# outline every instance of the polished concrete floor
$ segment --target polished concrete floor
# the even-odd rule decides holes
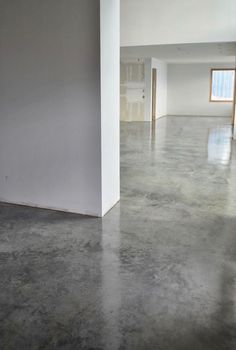
[[[152,127],[147,123],[121,123],[121,202],[102,219],[92,218],[69,214],[4,204],[0,204],[0,350],[6,350],[165,350],[215,350],[236,349],[236,144],[231,143],[231,133],[228,118],[163,117]]]

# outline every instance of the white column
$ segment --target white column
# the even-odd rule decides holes
[[[102,216],[108,211],[119,201],[120,195],[120,109],[120,0],[100,0],[101,41],[101,129],[102,145],[101,149],[102,163]]]
[[[107,211],[119,200],[119,103],[119,93],[116,86],[119,80],[119,1],[89,0],[49,0],[45,2],[38,0],[26,0],[22,1],[2,1],[0,5],[1,20],[0,27],[0,200],[8,202],[98,216],[102,216]]]

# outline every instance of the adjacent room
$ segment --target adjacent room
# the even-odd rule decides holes
[[[0,350],[236,350],[236,131],[235,125],[236,79],[236,4],[235,0],[15,0],[0,0],[0,284]]]
[[[167,115],[178,116],[198,116],[227,117],[232,119],[233,111],[236,41],[226,43],[205,43],[146,46],[121,47],[121,121],[151,121]]]

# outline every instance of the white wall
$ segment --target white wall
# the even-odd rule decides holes
[[[234,134],[233,137],[235,141],[236,139],[236,116],[235,114],[234,123]]]
[[[233,137],[235,141],[236,139],[236,100],[235,102],[234,117],[234,131],[233,129],[234,134]]]
[[[166,44],[192,43],[211,42],[235,41],[236,25],[236,0],[147,0],[121,0],[121,46],[149,45]]]
[[[152,58],[146,58],[145,61],[145,121],[152,121]]]
[[[101,7],[100,11],[101,17],[101,110],[102,150],[102,213],[103,215],[120,199],[120,154],[120,98],[120,0],[101,0]]]
[[[234,121],[233,134],[233,139],[236,140],[236,76],[235,79],[235,89],[234,93],[235,91],[234,102],[233,115],[234,113],[233,117]]]
[[[0,200],[99,216],[118,199],[117,191],[119,179],[117,171],[117,158],[111,159],[117,153],[118,147],[117,143],[118,135],[116,115],[111,115],[112,121],[108,126],[113,128],[111,132],[115,140],[115,150],[111,149],[110,140],[105,129],[101,130],[104,126],[106,112],[103,107],[101,121],[101,86],[106,88],[110,83],[100,79],[100,0],[45,0],[12,0],[1,2],[0,61]],[[108,195],[101,183],[108,173],[114,175],[114,193]],[[104,58],[104,49],[108,38],[104,38],[101,47],[101,66],[106,59],[112,68],[110,61],[115,56]],[[103,31],[107,17],[104,12],[107,5],[102,1],[101,27]],[[106,157],[100,153],[102,149],[104,153],[107,145],[110,153],[106,156],[110,161],[111,171],[107,165]],[[114,71],[113,86],[118,79],[114,62]],[[111,98],[117,105],[117,100],[113,94]],[[110,20],[106,28],[112,28]]]
[[[209,102],[210,92],[210,68],[232,68],[228,65],[223,63],[221,64],[207,64],[168,64],[168,102],[167,111],[169,115],[188,115],[211,116],[232,116],[232,103]]]
[[[157,119],[167,114],[167,64],[161,61],[154,58],[149,58],[145,60],[145,78],[146,92],[145,121],[152,121],[152,69],[155,68],[157,69],[157,85],[156,94],[157,92],[156,101],[156,113]]]

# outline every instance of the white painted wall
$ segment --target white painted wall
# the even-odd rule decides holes
[[[207,64],[168,64],[168,102],[167,111],[169,115],[188,115],[211,116],[226,116],[228,117],[232,115],[232,103],[209,102],[210,90],[210,68],[230,68],[232,67],[225,63],[219,64]]]
[[[100,14],[101,18],[101,119],[102,141],[102,216],[120,199],[120,126],[120,0],[101,0]]]
[[[235,102],[234,117],[234,127],[233,134],[234,132],[233,136],[233,139],[236,140],[236,102]]]
[[[152,58],[146,58],[145,61],[145,121],[152,121]]]
[[[105,77],[101,81],[100,62],[103,74],[104,62],[108,62],[110,73],[113,65],[110,61],[117,56],[117,50],[108,57],[103,52],[110,44],[110,38],[104,38],[101,45],[101,63],[100,59],[100,0],[49,0],[45,1],[37,0],[11,1],[1,2],[0,47],[0,200],[10,202],[100,216],[118,199],[119,174],[117,170],[118,159],[112,155],[117,155],[118,147],[117,115],[110,115],[111,121],[107,127],[112,128],[111,133],[115,140],[115,150],[111,149],[111,141],[104,126],[107,116],[104,107],[104,93],[101,119],[101,88],[107,89],[110,82],[115,85],[119,78],[114,63],[113,79],[106,81]],[[107,3],[101,1],[101,29],[103,33],[107,18],[106,9]],[[108,195],[105,180],[108,175],[114,176],[114,193]],[[111,98],[117,107],[117,99],[112,94]],[[110,20],[106,27],[111,29],[112,24]],[[101,154],[108,148],[110,153]],[[106,164],[109,158],[111,168]],[[117,44],[116,39],[112,50]],[[114,21],[114,11],[111,17]],[[109,192],[112,187],[109,182]]]
[[[235,91],[234,102],[235,104],[233,110],[233,114],[234,114],[233,116],[234,120],[233,135],[233,139],[236,140],[236,77],[235,80]]]
[[[236,0],[230,0],[163,0],[121,0],[121,46],[149,45],[168,44],[191,43],[214,42],[235,41],[236,25]]]
[[[157,87],[156,94],[157,92],[156,103],[156,113],[157,119],[167,114],[167,64],[161,61],[154,58],[149,58],[145,60],[145,79],[146,91],[145,120],[148,121],[152,121],[152,69],[155,68],[157,69]]]

